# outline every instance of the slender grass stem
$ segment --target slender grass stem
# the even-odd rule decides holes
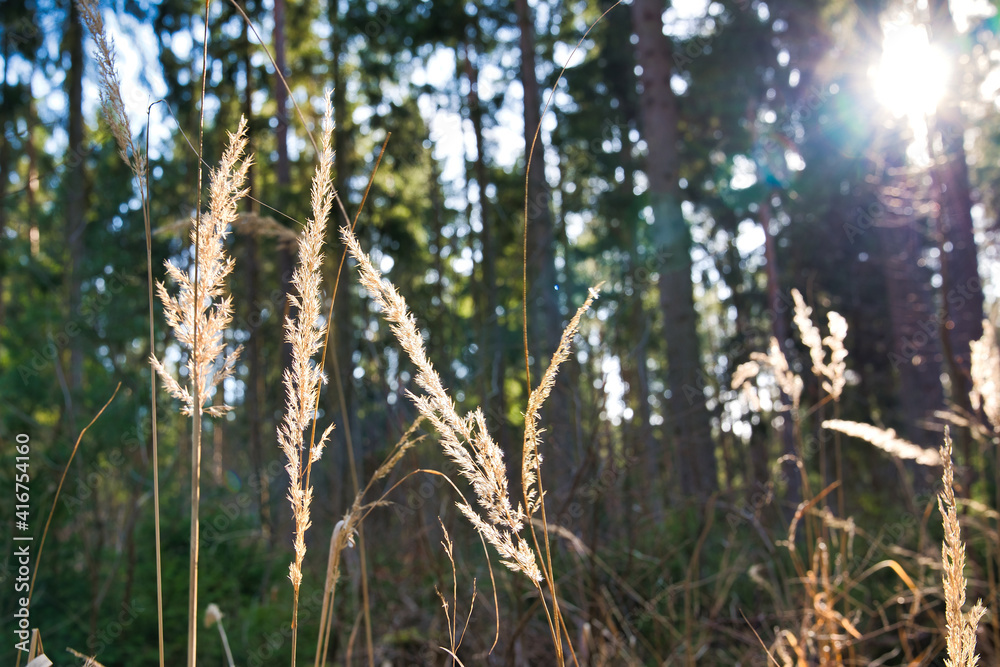
[[[200,390],[198,374],[198,363],[193,363],[191,377],[191,393],[195,402],[192,419],[191,492],[189,565],[188,644],[188,667],[196,667],[197,632],[199,533],[201,431],[203,397]],[[198,179],[196,217],[195,228],[200,231],[202,216],[201,210],[203,179],[204,133],[204,106],[207,84],[207,56],[209,37],[209,24],[211,0],[205,0],[201,92],[200,102]],[[201,234],[195,233],[195,242],[193,296],[193,334],[192,355],[198,348],[200,246]]]
[[[154,535],[157,605],[158,649],[160,667],[165,667],[165,658],[163,623],[163,599],[160,524],[160,510],[158,460],[158,438],[156,388],[156,372],[150,363],[150,379],[151,395],[150,399],[154,513]],[[140,175],[140,190],[142,194],[142,205],[147,257],[147,277],[148,291],[150,355],[155,349],[154,283],[152,271],[151,226],[150,204],[151,196],[151,185],[147,172],[144,179]],[[147,109],[147,127],[148,129],[150,110],[158,101],[151,103]],[[149,131],[146,135],[145,155],[148,156]],[[145,181],[145,191],[141,188]]]

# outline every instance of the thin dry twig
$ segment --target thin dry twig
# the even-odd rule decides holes
[[[121,386],[119,381],[112,395],[105,404],[81,431],[78,436],[59,482],[48,517],[45,524],[35,559],[33,572],[27,595],[29,606],[39,568],[39,564],[45,542],[60,494],[70,466],[75,456],[84,435],[103,413],[115,398]]]

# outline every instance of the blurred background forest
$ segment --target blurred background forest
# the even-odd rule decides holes
[[[940,664],[944,627],[940,580],[940,521],[932,491],[941,469],[902,462],[868,443],[820,427],[833,417],[889,428],[920,447],[936,449],[952,423],[970,558],[970,597],[992,607],[978,637],[985,664],[1000,661],[1000,457],[981,402],[972,401],[970,345],[996,317],[1000,191],[1000,38],[996,3],[985,0],[636,0],[613,9],[572,52],[609,0],[528,0],[467,2],[237,0],[209,5],[186,0],[112,0],[101,7],[116,44],[127,111],[150,158],[153,275],[162,281],[164,259],[188,266],[187,224],[196,207],[203,43],[208,32],[204,159],[214,165],[242,114],[249,119],[251,195],[226,245],[236,264],[229,281],[235,312],[227,343],[245,350],[219,395],[235,410],[206,426],[202,463],[201,601],[221,607],[237,665],[287,665],[292,525],[276,431],[283,409],[282,373],[290,357],[281,329],[298,231],[306,218],[324,88],[335,89],[335,184],[347,213],[356,213],[385,137],[392,135],[357,226],[362,245],[403,293],[424,329],[430,355],[463,410],[481,406],[513,469],[518,465],[527,391],[522,333],[522,262],[526,262],[530,365],[536,382],[588,287],[604,282],[544,416],[544,475],[563,613],[582,665],[768,664],[764,647],[817,664]],[[118,397],[83,439],[58,502],[31,607],[49,652],[62,665],[68,645],[111,666],[157,663],[150,427],[149,354],[176,364],[182,356],[156,305],[156,350],[149,349],[145,230],[138,191],[100,111],[92,41],[68,0],[5,0],[0,6],[0,435],[4,488],[13,488],[13,437],[26,432],[32,441],[32,527],[39,534],[76,437],[121,381]],[[365,523],[365,550],[348,549],[331,646],[333,664],[445,665],[448,629],[435,589],[452,590],[438,516],[454,540],[460,619],[479,590],[461,655],[465,664],[550,665],[552,645],[532,587],[496,566],[497,616],[483,550],[440,479],[417,475],[403,482]],[[322,587],[329,536],[356,492],[416,416],[406,393],[414,372],[347,262],[336,298],[322,414],[338,426],[313,478],[316,488],[303,591]],[[184,660],[191,430],[172,397],[157,391],[167,664]],[[841,313],[848,327],[843,391],[826,389],[794,322],[793,288],[800,292],[825,336],[829,311]],[[750,393],[733,384],[736,368],[769,349],[773,337],[804,385],[799,403],[763,367]],[[415,468],[449,468],[432,436],[409,452],[385,487]],[[14,614],[12,543],[0,555],[0,615]],[[330,299],[342,251],[334,212],[327,248],[325,298]],[[203,664],[224,664],[214,627],[198,641]],[[318,611],[303,601],[302,646],[314,641]],[[525,145],[541,125],[531,172],[525,182]],[[799,506],[812,522],[789,541],[788,529]],[[3,535],[13,534],[13,500],[0,504]],[[14,665],[11,635],[5,633],[0,662]],[[521,254],[527,196],[527,258]]]

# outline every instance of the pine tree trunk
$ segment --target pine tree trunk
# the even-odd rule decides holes
[[[677,477],[683,493],[703,498],[718,488],[716,458],[711,433],[710,417],[705,402],[691,272],[691,234],[682,213],[678,187],[677,102],[670,85],[672,70],[672,45],[662,31],[663,4],[652,0],[634,0],[632,7],[633,24],[638,35],[637,62],[642,67],[640,106],[647,151],[646,173],[649,183],[649,200],[655,221],[653,230],[659,276],[660,302],[664,317],[668,367],[667,377],[671,394],[669,402],[670,412],[665,431],[675,451]]]
[[[474,164],[474,174],[478,191],[480,221],[482,228],[480,235],[482,250],[482,273],[483,295],[480,317],[482,323],[481,344],[486,367],[483,372],[486,386],[483,395],[484,409],[491,420],[495,420],[498,426],[498,442],[504,452],[509,451],[511,437],[507,422],[504,383],[506,359],[503,347],[503,334],[497,311],[500,302],[496,265],[496,221],[489,206],[486,192],[489,182],[485,159],[485,143],[483,133],[483,112],[478,90],[478,69],[469,53],[474,53],[477,59],[480,51],[478,23],[475,23],[474,44],[466,44],[465,72],[469,83],[469,92],[467,104],[476,142],[476,156]]]
[[[25,185],[28,217],[29,237],[29,249],[32,257],[37,257],[40,251],[40,237],[38,207],[39,175],[39,168],[38,153],[34,140],[34,132],[29,130],[25,137],[24,149],[28,159],[28,177]],[[39,121],[35,107],[35,99],[29,98],[27,107],[29,128],[37,126]],[[0,323],[2,323],[2,315],[0,315]],[[0,238],[2,238],[2,231],[0,231]],[[9,143],[4,141],[5,146]]]
[[[526,0],[514,0],[520,34],[519,43],[521,54],[521,81],[524,94],[524,126],[526,159],[534,140],[534,150],[530,163],[526,163],[527,175],[527,251],[524,259],[527,264],[527,282],[528,344],[535,362],[532,368],[532,383],[537,383],[549,359],[558,346],[562,319],[556,294],[556,277],[554,257],[554,224],[550,206],[551,192],[545,176],[544,145],[541,135],[535,141],[535,134],[540,125],[541,99],[536,73],[534,18]],[[558,472],[557,488],[567,492],[575,471],[583,459],[567,422],[568,400],[564,382],[557,382],[542,416],[554,459],[548,469]]]
[[[274,80],[274,96],[276,104],[276,153],[275,174],[278,188],[278,207],[283,210],[288,203],[291,180],[288,150],[288,95],[283,78],[287,73],[285,58],[285,0],[275,0],[273,38],[276,69]],[[291,300],[294,265],[294,245],[282,241],[277,247],[280,290],[282,295],[283,308],[279,315],[279,326],[282,333],[282,339],[280,359],[282,372],[290,369],[292,362],[292,348],[290,343],[284,340],[284,323],[288,317],[294,318],[295,314]],[[273,529],[280,535],[292,534],[292,522],[286,506],[285,511],[277,511],[273,516]],[[281,501],[286,497],[290,483],[287,475],[278,475],[272,487],[270,496]]]
[[[0,130],[4,135],[4,139],[0,144],[0,238],[6,238],[7,212],[6,208],[8,184],[10,180],[10,170],[12,162],[12,153],[9,142],[6,138],[8,130],[9,84],[7,79],[9,56],[9,47],[8,40],[3,40],[3,77],[0,81],[0,88],[3,92],[2,98],[3,102],[2,111],[0,115]],[[0,328],[4,326],[5,316],[4,285],[7,271],[7,259],[5,253],[0,253]],[[11,123],[11,132],[13,132],[13,123]]]
[[[333,93],[335,128],[334,134],[335,162],[335,185],[342,201],[347,201],[349,193],[348,180],[352,171],[353,150],[346,97],[346,86],[341,59],[344,46],[343,34],[344,28],[340,24],[340,13],[339,0],[329,0],[329,21],[332,32],[331,38]],[[341,415],[341,438],[355,423],[347,423],[355,414],[353,377],[354,327],[351,319],[354,306],[351,275],[346,265],[340,277],[340,285],[336,295],[331,342],[340,372],[340,382],[343,388],[346,413]],[[333,216],[339,222],[330,225],[330,248],[342,248],[338,231],[342,223],[339,207],[335,206]],[[343,503],[350,503],[350,489],[342,472],[347,469],[346,457],[337,474],[337,488],[343,490]],[[340,411],[340,404],[335,392],[330,392],[335,414]],[[346,450],[339,448],[338,456],[344,456]],[[355,449],[356,458],[361,455],[360,449]],[[338,261],[341,254],[339,249],[336,253]]]
[[[942,245],[942,268],[944,303],[947,320],[942,330],[944,349],[952,380],[952,400],[964,407],[969,408],[968,392],[971,387],[969,344],[981,337],[984,303],[972,217],[969,177],[964,142],[966,123],[959,107],[962,91],[960,78],[958,37],[947,0],[930,0],[932,41],[943,50],[954,72],[949,87],[938,109],[934,124],[941,143],[940,161],[934,171],[940,198],[939,227]]]
[[[246,392],[246,403],[249,453],[253,474],[257,480],[257,498],[262,532],[267,543],[271,542],[272,533],[270,523],[270,482],[263,463],[261,405],[261,397],[264,393],[260,347],[261,312],[259,306],[259,254],[257,237],[251,232],[245,239],[244,274],[246,278],[246,299],[249,335],[246,342],[245,358],[248,370]],[[253,70],[251,62],[248,26],[244,23],[241,42],[243,68],[246,84],[243,99],[243,110],[246,117],[252,117]],[[252,164],[247,174],[247,186],[250,196],[245,199],[245,212],[255,214],[257,206],[253,198],[256,194],[256,173]],[[250,128],[247,138],[249,147],[254,145],[254,136]]]
[[[661,447],[653,432],[649,371],[647,364],[651,322],[642,301],[648,285],[645,267],[641,266],[639,250],[643,242],[644,221],[633,213],[637,207],[625,205],[629,217],[622,221],[623,236],[622,246],[628,253],[627,279],[632,291],[623,305],[626,311],[627,330],[620,332],[621,344],[619,352],[623,377],[626,383],[626,402],[634,411],[632,426],[633,436],[628,444],[632,456],[645,462],[640,474],[642,502],[648,504],[655,520],[662,519],[665,503],[664,492],[666,488]],[[616,10],[605,19],[611,24],[605,32],[604,55],[605,80],[622,114],[623,123],[619,126],[621,145],[618,158],[626,174],[616,202],[631,202],[634,198],[635,176],[639,166],[633,155],[635,148],[628,131],[640,125],[639,112],[635,104],[636,80],[634,76],[635,56],[630,44],[621,42],[619,36],[633,34],[630,12]],[[602,0],[601,11],[610,10],[613,2]]]
[[[285,16],[286,4],[285,0],[274,0],[274,20],[273,39],[276,70],[274,81],[274,96],[276,104],[276,146],[277,160],[275,166],[275,172],[279,193],[279,204],[282,208],[287,204],[291,180],[288,150],[288,95],[283,78],[287,73],[285,51]],[[294,269],[294,253],[290,244],[282,243],[278,247],[280,279],[281,288],[284,300],[284,311],[281,316],[282,327],[286,317],[294,317],[289,296],[292,288],[291,281]],[[291,367],[291,343],[283,342],[281,358],[283,370]]]
[[[781,302],[781,292],[774,235],[771,231],[772,214],[770,204],[771,192],[766,192],[764,198],[759,205],[760,222],[764,232],[767,284],[767,296],[768,310],[772,315],[772,334],[784,352],[788,337],[788,324],[783,314],[787,310]],[[782,465],[786,485],[785,508],[795,508],[802,500],[802,480],[797,464],[791,458]],[[784,415],[781,430],[782,451],[785,456],[797,456],[794,434],[796,416],[789,412]],[[792,398],[779,389],[782,404],[792,406]],[[821,469],[826,472],[825,449],[821,454]]]
[[[67,280],[69,315],[71,321],[78,319],[81,304],[82,288],[82,264],[84,255],[85,201],[85,180],[82,160],[72,160],[67,175],[66,232],[68,248]],[[70,56],[70,69],[67,75],[67,89],[69,109],[67,152],[69,156],[82,156],[84,127],[82,93],[84,68],[81,19],[76,4],[71,2],[69,13],[65,47]],[[78,391],[82,385],[83,355],[80,336],[73,336],[69,342],[70,363],[69,368],[69,385],[72,392]]]
[[[550,207],[551,193],[545,176],[544,145],[540,133],[528,168],[528,273],[529,326],[536,332],[536,354],[551,355],[558,344],[560,332],[557,301],[554,289],[556,284],[554,257],[554,239],[553,220]],[[515,5],[520,33],[521,67],[521,80],[524,93],[524,125],[526,158],[540,124],[541,98],[536,73],[534,22],[527,0],[516,0]]]
[[[942,370],[942,354],[937,313],[930,281],[930,271],[918,265],[924,246],[924,236],[916,226],[916,220],[888,213],[885,221],[876,228],[884,255],[882,267],[886,285],[893,344],[889,359],[898,376],[898,399],[902,410],[903,432],[908,439],[927,447],[937,446],[941,433],[922,428],[921,424],[932,417],[934,411],[944,408],[944,396],[940,378]]]

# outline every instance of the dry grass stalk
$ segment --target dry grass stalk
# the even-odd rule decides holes
[[[136,179],[142,205],[146,245],[149,321],[149,342],[151,350],[155,342],[151,231],[146,153],[137,149],[133,141],[130,121],[123,104],[120,82],[115,64],[115,51],[113,42],[107,35],[96,0],[78,0],[77,5],[83,20],[96,42],[102,107],[119,149],[120,155],[132,171]],[[164,667],[165,661],[163,622],[163,609],[158,469],[158,445],[155,371],[151,369],[150,383],[151,436],[153,472],[155,568],[156,572],[159,666]]]
[[[388,476],[409,449],[418,443],[422,438],[413,437],[423,420],[419,416],[392,449],[389,455],[371,477],[365,487],[356,494],[351,506],[342,519],[338,521],[331,536],[323,601],[321,609],[315,666],[325,665],[333,619],[332,611],[335,598],[336,586],[340,576],[341,556],[345,548],[354,546],[354,538],[363,520],[372,509],[388,504],[383,497],[366,505],[363,500],[375,483]]]
[[[97,45],[96,58],[99,70],[98,77],[102,108],[119,149],[122,158],[129,165],[139,181],[140,190],[145,191],[145,155],[134,146],[130,124],[121,95],[121,86],[115,62],[115,52],[113,40],[107,35],[99,8],[95,0],[78,0],[77,5],[84,23],[92,35]]]
[[[324,380],[322,370],[313,358],[322,346],[325,329],[321,321],[322,248],[334,195],[332,179],[333,154],[332,141],[333,128],[331,94],[327,91],[322,141],[317,165],[312,182],[311,196],[312,214],[302,235],[298,262],[291,281],[296,293],[289,296],[297,317],[285,317],[285,339],[292,347],[291,367],[284,371],[283,380],[286,392],[286,408],[284,418],[277,430],[278,443],[286,459],[286,469],[290,479],[289,498],[295,523],[294,558],[288,569],[294,593],[292,629],[292,662],[294,666],[297,644],[297,619],[299,595],[302,578],[301,567],[306,553],[305,534],[311,524],[310,511],[313,489],[309,481],[310,465],[320,458],[334,424],[329,425],[316,443],[306,439],[306,432],[315,422],[320,390]]]
[[[458,664],[462,664],[456,654],[462,643],[469,624],[477,595],[476,580],[473,578],[471,600],[468,614],[463,629],[460,634],[457,628],[458,612],[457,585],[457,571],[454,556],[454,545],[443,522],[439,516],[439,521],[443,534],[441,544],[449,561],[453,580],[452,600],[451,605],[436,585],[435,590],[442,604],[446,619],[446,623],[449,636],[449,649],[444,649],[453,659]]]
[[[521,480],[528,516],[533,516],[539,508],[542,499],[538,489],[538,474],[542,458],[538,451],[543,430],[538,427],[541,408],[553,389],[559,368],[569,357],[573,340],[578,331],[581,318],[597,297],[601,285],[590,289],[586,300],[579,308],[563,332],[558,346],[538,386],[529,395],[527,411],[525,415],[525,430],[522,451],[522,467]]]
[[[192,277],[167,260],[165,264],[168,275],[180,286],[178,297],[171,296],[162,282],[157,284],[158,294],[164,306],[165,317],[177,339],[188,352],[187,366],[190,378],[190,389],[182,387],[155,355],[151,355],[151,362],[169,393],[182,402],[181,413],[192,417],[191,500],[188,626],[188,666],[193,667],[196,661],[197,623],[201,435],[203,415],[220,416],[230,409],[222,402],[206,407],[213,391],[223,380],[231,375],[241,347],[237,347],[217,366],[217,360],[225,349],[224,332],[232,317],[231,298],[226,295],[225,280],[232,269],[233,261],[224,254],[224,242],[229,226],[237,217],[237,203],[247,193],[242,188],[251,160],[241,160],[246,146],[246,119],[241,118],[237,133],[229,133],[229,145],[211,179],[209,212],[198,215],[190,234],[195,260]]]
[[[537,583],[543,579],[533,551],[521,533],[525,520],[538,506],[540,499],[535,487],[540,456],[537,451],[542,431],[537,428],[539,410],[552,389],[559,365],[568,358],[570,345],[582,315],[590,306],[597,293],[593,290],[565,330],[556,353],[539,386],[529,397],[526,421],[523,479],[528,500],[528,510],[519,505],[515,510],[511,504],[502,452],[487,431],[483,412],[479,408],[464,417],[459,416],[436,371],[427,357],[422,335],[404,299],[390,282],[384,281],[348,227],[341,228],[342,239],[359,266],[360,282],[373,295],[401,346],[417,368],[416,381],[426,394],[422,396],[410,395],[418,410],[439,432],[444,453],[458,466],[459,473],[470,482],[485,513],[481,514],[464,501],[457,505],[479,533],[496,548],[508,568],[522,573]]]
[[[847,352],[843,344],[846,337],[848,327],[845,318],[833,311],[828,312],[828,327],[831,334],[823,338],[811,319],[812,309],[806,305],[800,291],[793,289],[792,294],[795,304],[794,322],[799,329],[802,342],[806,345],[810,352],[813,372],[818,378],[822,378],[822,387],[835,401],[839,400],[846,382],[845,374]],[[827,364],[824,344],[830,351],[830,360]]]
[[[279,223],[275,218],[254,213],[243,211],[232,225],[232,231],[236,234],[261,238],[274,238],[278,246],[289,246],[295,249],[299,241],[299,235],[291,229]],[[191,221],[180,218],[159,226],[152,233],[157,236],[176,236],[187,231]]]
[[[518,504],[516,510],[511,504],[502,452],[486,429],[485,418],[480,408],[464,416],[459,415],[439,376],[427,356],[422,335],[402,296],[391,282],[385,281],[364,252],[350,227],[341,227],[341,238],[359,266],[360,282],[372,295],[403,349],[417,368],[415,380],[425,394],[420,396],[407,392],[419,411],[437,430],[445,453],[457,467],[459,472],[473,487],[482,513],[463,499],[455,504],[480,535],[498,551],[505,566],[528,577],[541,594],[541,582],[546,581],[551,595],[552,613],[542,599],[560,665],[562,661],[564,622],[561,617],[551,570],[551,559],[545,538],[545,571],[539,569],[536,552],[543,550],[533,530],[529,530],[534,549],[522,532],[525,523],[537,509],[544,519],[543,494],[538,476],[541,459],[538,453],[541,432],[537,427],[539,410],[551,391],[559,366],[569,357],[569,348],[582,316],[597,296],[596,288],[592,290],[565,330],[555,354],[537,389],[531,392],[525,416],[522,478],[524,505]]]
[[[943,462],[942,490],[938,498],[938,504],[943,520],[945,534],[942,551],[943,585],[946,607],[947,639],[947,652],[949,657],[945,662],[948,667],[974,667],[978,662],[976,651],[976,633],[979,622],[986,613],[986,609],[979,600],[967,614],[962,611],[966,598],[967,581],[964,576],[966,554],[957,512],[957,505],[954,493],[954,471],[952,461],[952,443],[949,432],[946,428],[944,443],[941,448],[940,455]]]
[[[459,415],[438,374],[427,357],[422,335],[404,299],[392,284],[383,280],[381,275],[361,248],[357,239],[348,227],[342,227],[341,234],[343,241],[359,266],[361,284],[369,291],[382,310],[384,318],[391,323],[393,333],[418,370],[415,379],[425,395],[409,394],[420,414],[430,422],[438,432],[444,452],[458,468],[460,474],[470,482],[485,513],[485,517],[464,501],[457,503],[458,507],[481,535],[498,550],[506,567],[524,574],[536,583],[542,581],[535,554],[522,533],[526,515],[522,506],[514,509],[510,501],[502,452],[487,431],[483,414],[480,408],[463,417]]]
[[[224,615],[216,603],[210,603],[206,608],[204,619],[204,624],[207,629],[214,625],[218,626],[220,636],[224,649],[229,667],[234,667],[234,662],[227,635],[222,620]]]
[[[71,648],[66,648],[67,652],[80,659],[85,661],[82,667],[104,667],[104,665],[96,660],[96,656],[88,656],[77,651]]]
[[[1000,431],[1000,351],[997,347],[994,326],[987,320],[983,320],[983,336],[977,341],[971,342],[971,371],[973,387],[969,394],[973,410],[982,409],[996,433]]]
[[[864,440],[895,457],[902,459],[913,460],[920,465],[931,466],[937,466],[942,464],[942,459],[937,451],[922,447],[899,437],[893,429],[883,429],[867,424],[844,420],[835,419],[822,421],[822,427]]]
[[[191,244],[200,246],[196,269],[197,281],[169,260],[165,262],[167,274],[180,286],[178,296],[171,296],[163,282],[157,282],[157,292],[164,306],[164,315],[176,338],[188,351],[187,367],[192,381],[191,389],[183,387],[154,355],[151,360],[168,392],[182,402],[182,414],[190,416],[200,412],[217,418],[232,408],[223,404],[206,406],[215,388],[232,373],[242,347],[236,347],[217,368],[215,363],[225,349],[224,332],[232,317],[231,297],[226,294],[225,280],[233,268],[233,261],[225,255],[224,244],[229,225],[237,218],[237,203],[247,192],[242,189],[251,161],[250,157],[241,161],[247,143],[245,118],[241,118],[237,133],[229,133],[230,143],[211,179],[209,211],[190,232]]]
[[[754,352],[750,355],[751,360],[740,365],[733,374],[731,383],[732,389],[740,388],[754,411],[761,411],[760,399],[751,386],[750,381],[758,377],[764,369],[770,369],[781,392],[791,400],[793,412],[797,412],[800,404],[801,395],[803,390],[803,383],[800,377],[791,371],[786,358],[777,339],[772,336],[768,353]]]

